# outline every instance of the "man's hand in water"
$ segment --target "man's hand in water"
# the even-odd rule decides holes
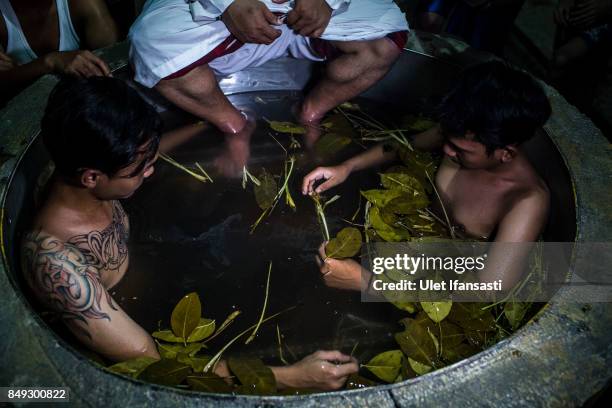
[[[326,390],[335,390],[342,387],[345,383],[349,375],[357,373],[359,369],[358,363],[356,359],[337,351],[318,351],[289,366],[281,367],[272,367],[277,382],[278,388],[294,388]]]
[[[15,67],[14,61],[12,60],[10,56],[9,56],[3,52],[0,51],[0,71],[7,71]]]
[[[51,52],[44,57],[45,63],[53,73],[71,75],[85,78],[97,76],[110,76],[110,70],[106,63],[89,51],[77,50],[79,51],[59,52]]]
[[[357,291],[361,289],[362,268],[357,262],[352,259],[342,259],[342,260],[326,257],[325,248],[326,243],[323,243],[319,248],[319,257],[316,258],[325,284],[329,287],[333,287],[338,289],[355,290]]]
[[[306,175],[303,180],[302,189],[302,194],[307,195],[313,194],[314,192],[321,193],[344,182],[351,172],[350,168],[343,164],[332,167],[318,167]],[[315,188],[315,183],[320,180],[327,180]]]
[[[331,18],[332,10],[330,6],[323,0],[296,0],[295,8],[287,14],[286,24],[297,33],[303,36],[317,38],[321,36],[325,30]],[[287,0],[272,0],[276,3],[282,3]]]
[[[266,44],[268,45],[281,35],[281,31],[273,28],[270,26],[280,24],[279,18],[270,11],[263,3],[258,0],[235,0],[225,11],[222,15],[222,20],[225,24],[228,30],[239,40],[244,43]]]

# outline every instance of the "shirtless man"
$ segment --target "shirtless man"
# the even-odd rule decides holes
[[[109,46],[118,40],[118,30],[103,0],[30,0],[26,1],[0,0],[0,73],[0,89],[4,97],[11,96],[41,76],[52,73],[74,75],[84,77],[109,75],[110,71],[106,63],[87,50],[91,50]]]
[[[129,221],[118,200],[130,197],[153,172],[158,153],[161,125],[158,115],[136,92],[118,79],[98,77],[86,79],[63,79],[51,94],[42,124],[42,137],[56,168],[47,196],[23,242],[22,261],[25,279],[37,300],[46,308],[56,312],[78,340],[92,350],[113,361],[122,361],[141,356],[160,357],[150,335],[124,312],[109,294],[109,290],[120,281],[128,269],[129,257],[128,251]],[[317,351],[291,366],[271,367],[279,387],[333,389],[341,387],[349,375],[358,371],[357,363],[353,358],[336,351]],[[228,376],[227,366],[222,363],[215,372],[222,376]]]
[[[219,88],[215,75],[227,75],[286,55],[318,61],[329,60],[324,78],[312,89],[303,102],[298,115],[302,123],[315,125],[329,110],[359,94],[382,78],[397,58],[404,45],[408,28],[405,17],[391,0],[267,0],[149,0],[130,31],[131,50],[129,54],[136,73],[135,80],[149,88],[154,88],[180,108],[208,121],[224,132],[231,134],[240,132],[246,125],[246,119],[227,99]]]
[[[551,107],[541,87],[526,74],[514,70],[500,62],[489,62],[467,69],[454,87],[444,99],[440,108],[439,125],[414,137],[413,146],[424,151],[442,147],[445,155],[434,180],[452,224],[457,225],[469,236],[493,240],[497,243],[515,243],[536,241],[547,220],[549,205],[549,191],[528,160],[520,145],[534,135],[535,131],[545,123],[551,112]],[[320,193],[340,184],[353,172],[396,159],[396,152],[387,152],[379,145],[337,166],[316,168],[303,179],[302,194]],[[482,282],[492,282],[502,278],[505,288],[512,287],[519,277],[518,260],[522,255],[522,247],[508,257],[508,248],[494,247],[489,253],[487,267],[478,276]],[[359,264],[352,260],[327,259],[322,246],[320,255],[325,261],[321,266],[325,281],[330,286],[359,290],[361,286],[361,270]],[[327,180],[316,187],[315,183],[320,180]]]

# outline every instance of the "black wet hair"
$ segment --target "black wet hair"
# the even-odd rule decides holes
[[[95,169],[101,171],[110,177],[142,158],[139,168],[131,174],[137,175],[149,160],[153,158],[158,149],[162,125],[161,119],[155,109],[144,101],[135,90],[119,79],[107,77],[93,77],[88,79],[62,78],[51,92],[41,126],[41,136],[59,174],[69,178],[78,176],[83,169]],[[142,151],[142,146],[146,146],[146,152]]]
[[[491,61],[467,68],[461,75],[457,82],[443,100],[438,109],[438,118],[443,134],[449,136],[464,137],[468,131],[473,132],[476,140],[484,145],[489,155],[496,149],[514,145],[519,145],[532,137],[538,128],[544,125],[551,114],[551,106],[541,86],[527,74],[517,70],[500,61]]]

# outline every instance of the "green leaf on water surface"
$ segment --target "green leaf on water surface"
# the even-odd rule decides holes
[[[400,119],[400,127],[403,129],[408,129],[415,132],[423,132],[432,128],[438,124],[429,118],[410,114],[405,116]]]
[[[425,312],[430,318],[433,322],[439,323],[447,317],[451,310],[453,303],[450,301],[444,301],[442,302],[420,302],[421,306]]]
[[[306,132],[305,127],[295,123],[290,122],[274,121],[268,121],[270,128],[279,133],[300,134],[305,134]]]
[[[187,382],[193,390],[202,392],[213,393],[231,393],[234,389],[220,377],[214,374],[210,373],[203,376],[191,376],[187,377]]]
[[[144,370],[140,376],[141,379],[153,383],[171,386],[175,386],[184,381],[187,376],[191,374],[192,370],[189,366],[175,360],[163,359],[150,365]]]
[[[166,342],[175,343],[185,343],[185,339],[184,338],[175,336],[172,330],[163,330],[161,331],[156,331],[152,333],[152,337]]]
[[[338,133],[329,133],[325,134],[317,140],[314,146],[315,151],[318,155],[323,156],[331,156],[337,153],[343,149],[350,144],[352,140],[350,137],[337,134]]]
[[[431,371],[432,367],[428,365],[420,363],[420,362],[408,357],[408,361],[411,368],[419,375],[423,375]]]
[[[341,136],[350,138],[351,139],[355,137],[355,130],[352,125],[342,113],[333,113],[326,118],[323,124],[323,127],[330,130],[332,132]]]
[[[199,357],[191,356],[189,354],[179,353],[176,360],[181,363],[188,365],[192,368],[194,372],[198,373],[202,373],[205,366],[210,362],[210,357],[208,356]]]
[[[478,353],[481,349],[473,345],[464,343],[459,344],[450,346],[443,346],[442,351],[442,359],[447,362],[451,364]]]
[[[198,324],[187,338],[187,343],[199,342],[205,339],[214,333],[215,329],[215,320],[208,319],[204,318],[200,318],[200,320]]]
[[[454,347],[458,345],[463,342],[466,337],[462,328],[452,323],[447,320],[445,320],[440,323],[439,332],[441,333],[435,332],[440,337],[441,345],[442,349],[449,347]]]
[[[403,355],[402,350],[391,350],[379,354],[373,357],[364,367],[370,371],[380,379],[388,383],[393,383],[400,371],[402,363]]]
[[[414,313],[416,310],[415,304],[414,302],[394,301],[390,301],[395,307],[401,310],[403,310],[409,313]]]
[[[516,330],[521,324],[525,317],[526,313],[529,308],[531,304],[526,302],[508,302],[504,304],[504,315],[510,324],[512,328],[512,330]]]
[[[140,357],[122,362],[107,367],[107,369],[113,372],[123,374],[131,377],[136,378],[150,365],[154,363],[159,360],[154,358],[144,356],[146,357]]]
[[[200,343],[192,343],[185,346],[178,344],[172,344],[162,343],[158,342],[158,351],[160,355],[163,359],[176,359],[179,354],[183,354],[193,356],[204,346]]]
[[[419,209],[426,208],[429,204],[429,200],[427,196],[419,194],[417,195],[405,194],[390,200],[384,209],[396,214],[410,214],[415,212]]]
[[[401,190],[393,190],[375,189],[371,189],[373,190],[361,191],[361,194],[371,203],[375,206],[381,208],[385,207],[389,202],[395,198],[399,197],[403,194]]]
[[[356,255],[361,250],[362,238],[360,231],[356,228],[352,227],[346,227],[339,232],[336,237],[329,241],[325,248],[325,252],[328,257],[337,259],[350,258]]]
[[[487,304],[481,303],[455,303],[448,317],[448,319],[466,330],[487,331],[491,331],[495,330],[495,320],[489,309],[481,310]]]
[[[380,174],[382,186],[388,189],[397,189],[410,194],[418,196],[426,196],[425,189],[421,181],[409,174],[403,173],[390,173],[389,172]]]
[[[426,329],[412,319],[403,319],[399,322],[405,326],[405,331],[395,334],[395,338],[404,353],[409,357],[423,364],[432,366],[437,354],[435,344]]]
[[[241,384],[238,391],[241,393],[252,395],[270,395],[276,393],[276,381],[272,371],[260,359],[251,357],[247,358],[236,358],[230,357],[228,361],[230,371],[237,377]]]
[[[171,317],[171,327],[174,334],[177,337],[187,338],[199,323],[201,316],[201,305],[198,293],[192,292],[182,298],[173,310]]]
[[[362,376],[360,376],[357,374],[351,374],[348,378],[346,384],[346,389],[358,389],[375,386],[379,385],[378,383]]]
[[[404,241],[410,238],[410,234],[405,230],[393,227],[384,222],[383,218],[381,216],[380,210],[376,207],[372,207],[369,213],[369,217],[370,223],[375,230],[378,235],[384,240],[388,242],[395,242]]]
[[[259,207],[263,210],[269,209],[273,205],[278,192],[278,186],[276,181],[273,176],[264,169],[258,178],[260,182],[259,186],[255,185],[254,188],[255,198]]]

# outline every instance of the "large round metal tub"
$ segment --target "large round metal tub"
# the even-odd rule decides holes
[[[607,385],[612,376],[612,309],[608,303],[576,303],[564,289],[528,323],[511,337],[472,357],[426,375],[397,384],[365,389],[303,396],[275,397],[213,395],[178,390],[140,382],[107,372],[91,362],[51,331],[33,310],[22,290],[19,277],[17,224],[32,207],[34,185],[46,161],[39,143],[35,142],[47,96],[57,79],[46,76],[18,96],[0,115],[0,195],[2,202],[1,234],[3,262],[0,266],[0,353],[2,360],[0,386],[24,386],[71,387],[71,403],[80,406],[130,406],[171,405],[194,406],[228,404],[234,406],[259,405],[342,406],[400,406],[420,405],[443,406],[511,406],[538,405],[571,406],[582,404]],[[543,132],[529,144],[528,152],[551,189],[554,210],[545,236],[549,241],[612,242],[612,191],[609,187],[612,176],[612,161],[609,144],[589,120],[572,107],[553,89],[547,87],[554,113]],[[444,37],[413,36],[408,47],[387,77],[362,96],[376,100],[397,100],[408,104],[408,109],[428,104],[444,92],[462,66],[488,58]],[[221,81],[224,91],[229,95],[258,90],[300,90],[308,80],[312,66],[306,61],[279,60],[259,68],[239,73]],[[121,44],[101,52],[118,76],[126,75],[126,44]]]

